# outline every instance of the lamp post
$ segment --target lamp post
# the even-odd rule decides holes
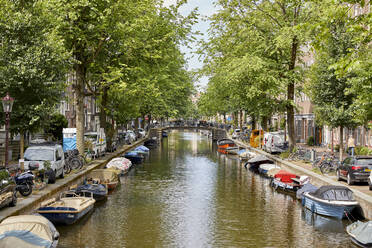
[[[7,94],[3,99],[2,97],[3,110],[5,114],[6,120],[6,125],[5,127],[6,131],[5,142],[5,166],[7,169],[8,165],[8,153],[9,133],[10,114],[11,113],[14,100],[13,98],[9,96],[9,93],[7,93]]]

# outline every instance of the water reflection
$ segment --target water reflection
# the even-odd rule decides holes
[[[231,247],[346,247],[352,246],[346,234],[341,230],[342,224],[319,218],[309,217],[304,213],[300,203],[292,197],[273,191],[268,180],[246,170],[234,156],[218,154],[215,146],[208,138],[197,133],[172,131],[159,148],[153,149],[144,164],[138,166],[123,179],[121,187],[114,192],[104,204],[98,206],[89,218],[70,227],[58,227],[61,233],[61,247]]]

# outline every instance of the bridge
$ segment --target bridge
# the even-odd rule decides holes
[[[168,127],[151,128],[149,132],[149,136],[150,138],[155,137],[161,140],[163,131],[174,130],[184,130],[197,132],[200,130],[206,130],[211,132],[213,142],[227,137],[227,134],[225,129],[213,127],[205,126],[166,126]]]

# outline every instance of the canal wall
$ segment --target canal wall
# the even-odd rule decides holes
[[[142,143],[149,138],[147,135],[146,137],[134,143],[104,157],[100,160],[95,160],[87,165],[86,169],[73,174],[66,175],[64,179],[57,180],[55,184],[50,184],[44,189],[38,192],[35,192],[31,195],[19,201],[15,207],[11,207],[3,208],[0,212],[0,221],[10,216],[25,214],[29,214],[33,212],[40,207],[40,204],[44,201],[54,197],[58,198],[61,193],[65,191],[70,189],[71,186],[81,184],[89,173],[93,170],[104,167],[112,158],[118,157],[122,155],[126,152],[134,148]]]
[[[345,186],[345,185],[338,182],[326,176],[320,175],[314,172],[285,160],[284,160],[266,152],[258,149],[253,148],[248,145],[244,143],[239,141],[235,141],[238,145],[247,149],[257,154],[264,155],[269,158],[276,162],[276,164],[280,166],[285,169],[289,170],[294,173],[298,175],[305,175],[311,177],[311,183],[319,187],[324,185],[328,185]],[[359,202],[362,209],[364,217],[368,219],[372,220],[372,198],[371,196],[353,188],[352,190],[354,194],[354,198]]]

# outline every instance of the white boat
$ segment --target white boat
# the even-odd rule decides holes
[[[352,241],[357,245],[361,247],[372,247],[372,221],[365,222],[357,221],[347,226],[346,229],[347,232],[351,238]]]
[[[259,173],[263,175],[267,175],[267,172],[272,169],[279,168],[280,170],[280,167],[274,164],[268,164],[264,163],[266,164],[260,164],[258,170]]]
[[[47,248],[53,248],[57,247],[58,242],[59,238],[59,234],[55,227],[49,220],[42,216],[38,215],[19,215],[9,217],[2,221],[0,225],[0,247],[9,247],[32,248],[40,247]]]
[[[239,156],[241,160],[248,160],[255,157],[256,156],[258,156],[254,153],[246,150],[241,150],[244,152],[239,153]]]

